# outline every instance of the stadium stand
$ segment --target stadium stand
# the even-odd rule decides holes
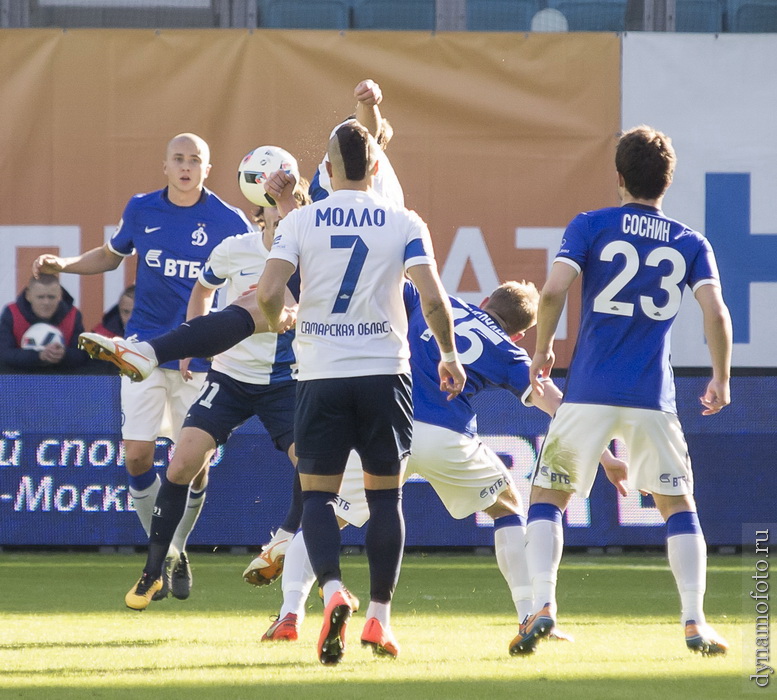
[[[468,0],[466,4],[466,28],[471,31],[530,31],[533,16],[542,8],[539,0]]]
[[[621,32],[625,30],[625,21],[627,0],[551,0],[548,4],[552,8],[561,12],[567,19],[569,31],[610,31]]]
[[[46,27],[81,28],[111,27],[134,28],[207,28],[219,26],[213,4],[208,0],[191,0],[191,2],[172,4],[168,3],[132,2],[126,0],[110,2],[110,0],[89,3],[76,1],[67,4],[50,0],[39,0],[29,5],[29,22],[31,26]]]
[[[395,30],[411,30],[434,31],[436,24],[436,11],[435,0],[357,0],[353,7],[353,29]]]
[[[777,32],[777,0],[729,0],[729,31],[734,32],[755,33]]]
[[[259,26],[266,28],[311,29],[348,29],[350,25],[350,6],[345,0],[259,0]]]
[[[686,32],[719,33],[724,30],[724,6],[720,0],[676,0],[675,13],[675,32]]]

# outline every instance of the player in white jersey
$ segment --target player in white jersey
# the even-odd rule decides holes
[[[569,287],[579,274],[584,275],[580,331],[569,371],[564,401],[554,418],[537,461],[527,525],[527,559],[532,581],[535,612],[525,623],[513,644],[514,653],[528,653],[552,630],[556,614],[556,580],[563,544],[561,517],[573,491],[586,496],[592,485],[598,454],[614,437],[622,440],[630,451],[630,485],[652,495],[666,525],[668,559],[680,594],[687,648],[705,654],[725,654],[728,645],[706,622],[702,605],[706,584],[706,548],[693,497],[693,478],[686,443],[676,414],[672,370],[669,359],[669,335],[685,286],[691,288],[702,310],[713,375],[701,400],[704,416],[717,413],[730,402],[731,319],[722,297],[714,255],[705,237],[662,213],[662,199],[672,180],[676,159],[670,139],[650,127],[640,126],[621,135],[615,157],[621,206],[580,214],[569,225],[541,296],[536,349],[531,368],[534,391],[542,392],[541,376],[548,376],[554,362],[553,339]]]
[[[150,535],[147,560],[140,578],[125,597],[126,606],[138,610],[145,609],[158,591],[166,585],[163,563],[174,533],[185,512],[187,485],[202,472],[207,472],[209,462],[217,447],[226,443],[233,430],[254,414],[261,420],[277,449],[287,453],[292,463],[296,463],[293,447],[293,426],[296,386],[293,376],[294,355],[292,350],[293,332],[279,334],[266,332],[252,335],[226,351],[215,356],[198,398],[191,406],[184,422],[179,441],[156,500]],[[226,239],[214,249],[193,290],[187,313],[190,318],[203,316],[210,311],[216,290],[226,284],[227,300],[230,304],[254,287],[264,268],[278,216],[277,209],[268,207],[262,210],[263,231],[236,236]],[[294,301],[289,293],[289,304]]]
[[[198,271],[207,259],[212,249],[225,238],[251,230],[251,225],[239,209],[229,206],[203,185],[211,169],[209,145],[199,136],[185,132],[174,137],[167,145],[163,169],[168,184],[164,189],[133,197],[127,204],[116,232],[109,243],[72,258],[42,255],[33,264],[33,274],[50,273],[96,274],[117,268],[127,256],[138,254],[135,306],[126,331],[128,336],[142,341],[175,328],[185,319],[186,305]],[[130,492],[139,518],[147,534],[150,528],[153,506],[161,482],[153,465],[156,438],[161,435],[176,439],[188,409],[198,392],[208,367],[206,362],[199,360],[191,365],[193,376],[187,382],[179,372],[177,363],[169,363],[154,369],[150,378],[141,384],[134,384],[122,377],[122,431]],[[204,501],[205,480],[192,483],[186,515],[174,539],[175,551],[181,552]],[[181,557],[173,571],[174,595],[185,597],[191,584],[187,557]],[[99,356],[99,349],[87,343],[81,347],[94,356]]]
[[[466,378],[455,353],[450,306],[437,274],[428,229],[418,216],[375,195],[371,189],[379,146],[359,123],[350,122],[340,127],[328,145],[330,175],[334,192],[328,199],[289,213],[281,223],[264,272],[257,287],[257,299],[272,328],[284,326],[283,293],[289,277],[299,267],[301,283],[297,328],[299,379],[295,420],[295,442],[303,493],[303,526],[313,567],[324,590],[325,613],[317,651],[323,664],[337,664],[343,656],[346,625],[353,609],[342,583],[339,564],[340,532],[331,504],[336,500],[349,452],[355,448],[363,463],[365,487],[371,515],[366,538],[371,580],[370,602],[362,641],[380,652],[395,656],[399,650],[389,625],[390,604],[400,567],[404,538],[400,501],[402,472],[410,445],[412,412],[406,315],[401,295],[406,271],[420,291],[425,316],[443,353],[439,368],[441,387],[457,396]],[[293,187],[291,179],[274,174],[286,182],[279,195]]]

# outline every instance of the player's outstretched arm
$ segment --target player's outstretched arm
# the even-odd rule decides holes
[[[382,100],[382,93],[378,84],[370,79],[366,79],[358,84],[354,90],[354,96],[357,100],[356,113],[356,119],[361,124],[376,138],[379,134],[382,117],[378,106]]]
[[[41,274],[57,274],[61,272],[84,275],[97,274],[116,269],[121,263],[124,258],[110,250],[107,245],[105,245],[86,252],[79,256],[63,258],[50,254],[41,255],[33,263],[33,276],[37,278]]]
[[[438,344],[442,357],[439,368],[441,390],[449,393],[449,401],[460,394],[466,382],[466,374],[456,354],[452,314],[449,299],[442,285],[435,267],[431,265],[420,264],[408,268],[407,273],[417,288],[421,299],[421,306],[424,317]]]
[[[702,415],[712,415],[717,413],[730,403],[730,371],[732,348],[732,325],[729,311],[723,300],[720,287],[715,284],[706,284],[697,289],[695,297],[703,312],[704,331],[711,359],[713,376],[700,400],[704,408]]]

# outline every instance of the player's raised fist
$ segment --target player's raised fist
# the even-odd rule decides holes
[[[382,100],[382,93],[379,85],[370,79],[359,82],[354,91],[354,95],[358,101],[368,106],[372,106],[379,105]]]

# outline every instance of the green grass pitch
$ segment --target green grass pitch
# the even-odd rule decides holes
[[[260,643],[260,638],[280,604],[280,582],[258,590],[242,582],[241,573],[251,556],[194,552],[191,557],[196,585],[189,601],[162,600],[140,614],[124,608],[123,596],[139,575],[144,559],[142,554],[0,553],[0,698],[256,698],[406,700],[417,698],[464,699],[530,698],[687,700],[746,697],[758,691],[748,683],[747,636],[755,621],[743,601],[750,588],[741,556],[710,557],[706,604],[709,621],[729,640],[732,649],[725,658],[704,658],[687,652],[679,622],[679,601],[666,561],[660,554],[594,555],[570,554],[562,562],[559,585],[560,627],[575,636],[575,643],[544,641],[532,657],[513,658],[506,651],[519,626],[506,587],[492,556],[407,554],[395,599],[392,625],[403,649],[398,660],[376,658],[358,642],[365,615],[357,613],[349,624],[345,657],[338,667],[323,667],[317,662],[315,647],[321,620],[321,601],[312,597],[298,643]],[[369,586],[365,556],[344,556],[344,582],[367,604]],[[759,692],[767,696],[777,689],[771,686]]]

